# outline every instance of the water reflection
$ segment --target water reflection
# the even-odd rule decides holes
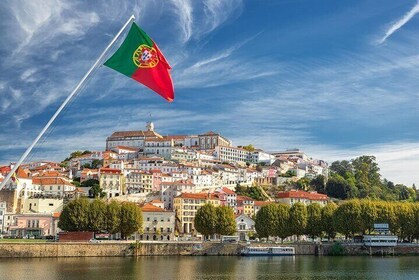
[[[285,257],[168,257],[110,258],[68,258],[34,259],[0,259],[0,279],[16,279],[43,280],[56,279],[60,280],[91,279],[105,280],[112,279],[224,279],[320,279],[419,279],[418,257],[390,257],[386,258],[356,257],[321,257],[307,256]]]

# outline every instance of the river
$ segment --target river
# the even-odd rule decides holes
[[[132,279],[269,279],[366,279],[389,279],[419,279],[419,257],[321,257],[307,256],[285,257],[219,257],[215,256],[197,257],[161,257],[153,257],[123,258],[119,257],[85,258],[54,258],[32,259],[0,259],[0,279],[17,280],[25,279],[32,280],[46,280],[53,279],[62,280],[97,279],[101,280]]]

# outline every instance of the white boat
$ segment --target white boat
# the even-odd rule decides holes
[[[279,247],[247,247],[242,250],[241,254],[245,256],[291,256],[295,255],[295,249],[292,247],[281,247],[277,246]]]

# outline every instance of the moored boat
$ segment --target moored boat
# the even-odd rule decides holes
[[[295,249],[292,247],[287,247],[280,246],[276,247],[247,247],[242,250],[241,255],[246,256],[291,256],[295,255]]]

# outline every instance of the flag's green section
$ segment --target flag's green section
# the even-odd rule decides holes
[[[103,64],[129,77],[133,76],[132,75],[138,68],[133,61],[133,55],[135,51],[141,44],[145,44],[151,47],[154,47],[154,43],[147,34],[143,31],[134,23],[133,23],[127,36],[122,44],[119,49],[115,52],[116,53]]]

